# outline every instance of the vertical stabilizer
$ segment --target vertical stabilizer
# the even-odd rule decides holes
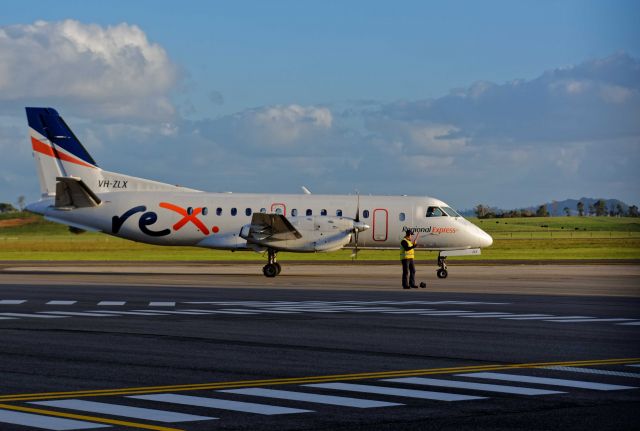
[[[97,176],[100,170],[91,156],[56,111],[51,108],[43,108],[27,107],[26,109],[31,143],[38,170],[42,194],[48,196],[56,195],[56,178],[73,176],[83,178],[88,178]]]
[[[31,144],[36,162],[43,196],[55,196],[57,178],[72,178],[81,179],[86,186],[97,193],[136,191],[198,191],[173,185],[103,170],[99,168],[94,160],[55,109],[51,108],[27,107],[26,112],[28,121]]]

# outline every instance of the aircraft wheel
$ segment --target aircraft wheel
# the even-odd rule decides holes
[[[276,266],[277,270],[276,275],[279,275],[281,272],[282,268],[280,264],[276,262],[276,263],[273,264]]]
[[[263,267],[263,272],[264,276],[271,278],[275,277],[278,273],[277,265],[273,264],[268,264]]]
[[[448,274],[447,270],[442,268],[437,270],[437,277],[441,279],[447,278]]]

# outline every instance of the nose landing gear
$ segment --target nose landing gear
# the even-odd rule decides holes
[[[276,260],[276,256],[277,252],[272,249],[268,249],[268,262],[263,268],[263,273],[265,277],[271,278],[275,277],[280,274],[281,270],[281,266]]]
[[[438,278],[442,279],[447,278],[448,274],[446,262],[446,256],[443,256],[439,255],[437,265],[438,263],[439,268],[436,273]]]

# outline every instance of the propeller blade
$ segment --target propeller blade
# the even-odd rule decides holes
[[[359,228],[355,226],[354,230],[354,234],[355,246],[353,253],[351,255],[352,260],[357,259],[358,251],[358,242]],[[360,219],[360,214],[359,205],[360,201],[359,197],[359,193],[360,192],[356,191],[357,195],[357,202],[356,215],[354,219],[355,223],[359,223]]]

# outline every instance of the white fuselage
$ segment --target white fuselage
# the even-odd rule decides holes
[[[98,206],[68,210],[56,208],[46,200],[31,208],[53,220],[81,228],[96,230],[123,238],[151,244],[193,246],[230,250],[253,249],[240,235],[242,228],[250,223],[254,212],[279,213],[301,226],[307,223],[314,225],[322,222],[323,218],[355,219],[359,200],[360,220],[370,227],[359,233],[358,246],[362,248],[398,248],[405,230],[413,230],[419,248],[431,250],[455,250],[488,247],[493,242],[491,237],[461,216],[427,216],[428,207],[449,208],[444,202],[430,197],[398,196],[315,195],[243,194],[174,191],[131,192],[112,191],[97,194],[103,202]],[[308,248],[300,251],[330,251]],[[284,244],[274,249],[287,250]],[[355,246],[352,237],[347,246]]]

